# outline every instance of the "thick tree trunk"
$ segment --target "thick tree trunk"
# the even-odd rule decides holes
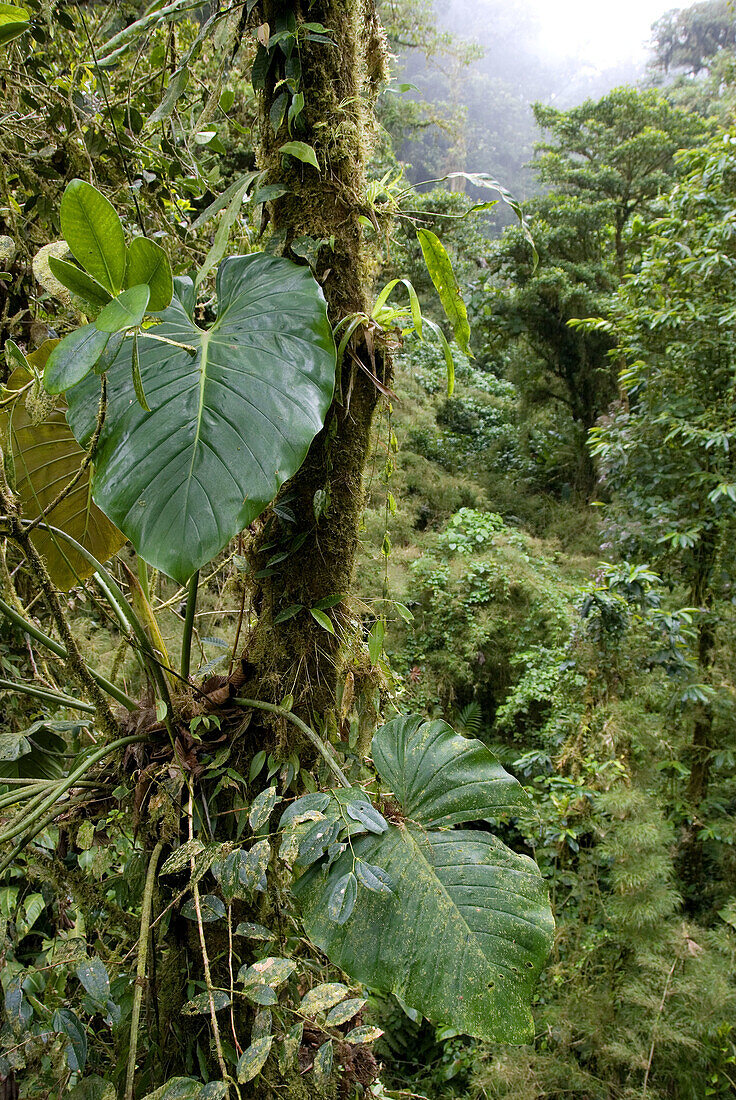
[[[335,701],[341,633],[352,630],[346,602],[330,612],[337,634],[331,635],[305,610],[282,624],[274,621],[279,612],[297,603],[308,609],[327,596],[347,596],[351,585],[362,505],[362,479],[369,448],[372,420],[379,393],[373,375],[385,383],[388,369],[385,355],[362,339],[343,363],[338,388],[323,431],[316,438],[300,471],[284,488],[279,498],[292,514],[288,522],[278,508],[256,538],[251,558],[259,574],[279,552],[294,551],[268,575],[258,577],[253,602],[259,620],[243,654],[247,693],[278,702],[288,692],[304,715],[322,719]],[[290,137],[284,124],[274,133],[269,113],[283,73],[276,65],[269,73],[261,105],[261,163],[269,170],[269,182],[286,185],[290,192],[274,202],[271,215],[276,232],[283,235],[286,256],[294,239],[304,236],[331,241],[320,250],[316,273],[324,288],[332,324],[351,314],[366,311],[371,278],[358,215],[364,211],[365,173],[373,127],[372,104],[385,68],[385,44],[372,0],[295,0],[262,0],[262,17],[272,30],[288,11],[298,20],[321,23],[332,32],[335,44],[307,43],[301,49],[304,130],[295,136],[314,147],[321,171],[277,152]]]

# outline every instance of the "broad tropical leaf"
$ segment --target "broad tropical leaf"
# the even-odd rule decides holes
[[[136,327],[140,325],[147,309],[150,295],[150,287],[144,283],[130,288],[124,291],[105,306],[95,321],[96,328],[102,333],[110,334]]]
[[[16,473],[16,488],[25,518],[36,519],[78,471],[86,454],[75,439],[66,421],[63,400],[59,402],[56,409],[40,423],[34,423],[21,398],[10,417],[5,411],[0,416],[0,431],[5,435],[11,427],[10,438]],[[69,495],[45,516],[48,522],[69,534],[100,561],[106,561],[125,544],[126,538],[92,501],[90,494],[90,474],[88,469]],[[93,573],[93,567],[68,545],[62,545],[56,537],[38,527],[31,535],[35,547],[44,558],[54,583],[65,591]],[[28,375],[18,368],[11,376],[7,387],[19,390],[28,380]],[[99,378],[94,381],[99,388]]]
[[[219,268],[217,282],[219,317],[209,331],[197,327],[177,297],[161,316],[161,323],[139,338],[139,369],[150,412],[143,411],[135,397],[131,365],[131,341],[127,339],[108,374],[108,411],[98,449],[92,491],[96,503],[129,538],[144,559],[181,583],[213,557],[273,499],[282,483],[297,471],[329,408],[334,384],[335,350],[322,291],[307,269],[280,258],[257,254],[226,259]],[[77,439],[83,442],[93,434],[97,403],[97,381],[91,377],[68,392],[69,422]],[[160,342],[152,337],[163,337],[185,347]]]
[[[103,307],[110,301],[111,295],[103,286],[76,265],[50,253],[48,257],[48,265],[52,274],[60,283],[93,308],[97,309]]]
[[[341,969],[368,986],[390,991],[436,1023],[444,1023],[483,1040],[525,1042],[532,1036],[531,992],[550,949],[554,925],[545,887],[535,862],[512,851],[489,832],[448,827],[502,814],[528,812],[528,801],[520,785],[502,769],[490,752],[479,741],[461,738],[445,723],[412,716],[392,721],[378,730],[373,740],[373,756],[381,777],[400,808],[401,821],[380,835],[361,836],[324,874],[320,866],[311,867],[295,885],[308,935]],[[356,858],[386,870],[392,883],[391,893],[360,890],[355,907],[344,925],[329,919],[328,907],[337,883],[351,871]]]

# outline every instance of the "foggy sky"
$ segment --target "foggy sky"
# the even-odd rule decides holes
[[[603,68],[625,61],[639,61],[644,58],[651,24],[667,10],[688,6],[688,0],[616,0],[514,0],[520,13],[529,14],[539,27],[539,38],[536,46],[541,56],[552,59],[574,56],[581,61]]]

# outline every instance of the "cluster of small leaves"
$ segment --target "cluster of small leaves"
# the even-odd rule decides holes
[[[387,831],[388,823],[371,803],[367,795],[359,787],[306,794],[292,803],[281,817],[280,826],[284,833],[279,855],[291,866],[302,871],[322,861],[325,871],[351,846],[353,838],[369,833],[380,835]],[[327,909],[329,919],[343,925],[349,918],[356,904],[359,884],[372,893],[391,893],[393,883],[386,871],[355,856],[352,870],[339,877],[332,890]]]
[[[143,236],[137,237],[126,247],[122,222],[112,204],[96,189],[82,180],[74,180],[66,188],[61,205],[61,226],[65,242],[80,267],[49,252],[47,260],[52,276],[75,295],[86,310],[100,310],[95,321],[72,332],[53,349],[44,369],[44,386],[49,393],[58,394],[81,382],[94,367],[101,374],[112,365],[128,332],[133,332],[133,376],[136,395],[142,407],[148,411],[138,368],[137,333],[147,313],[163,311],[172,301],[173,279],[168,257],[161,246]]]
[[[289,140],[281,144],[279,151],[311,165],[319,171],[319,165],[314,150],[310,145],[294,136],[304,132],[303,114],[305,103],[302,81],[301,47],[303,43],[320,43],[334,48],[335,44],[331,36],[331,31],[318,22],[298,22],[292,11],[277,17],[273,27],[266,23],[261,24],[256,31],[258,45],[251,72],[253,91],[264,91],[269,77],[275,78],[274,95],[270,110],[270,124],[276,135],[285,127]]]

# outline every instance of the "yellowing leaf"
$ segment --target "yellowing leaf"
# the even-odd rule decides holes
[[[35,519],[48,507],[81,466],[85,453],[76,441],[66,422],[63,400],[59,401],[55,410],[40,423],[35,424],[20,398],[10,415],[4,411],[0,416],[0,429],[5,437],[9,433],[16,473],[16,486],[25,518]],[[90,475],[87,469],[69,495],[46,515],[47,522],[69,534],[100,561],[105,562],[128,541],[92,501],[90,493]],[[45,559],[54,584],[65,591],[94,572],[94,568],[77,552],[43,529],[37,528],[31,535],[34,546]],[[15,370],[8,383],[9,389],[19,389],[30,379],[23,371]]]

